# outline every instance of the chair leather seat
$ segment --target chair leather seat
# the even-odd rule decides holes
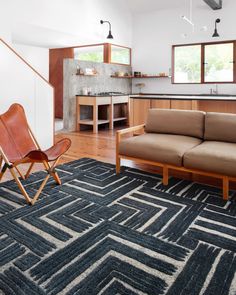
[[[203,141],[194,137],[179,135],[163,134],[147,133],[142,135],[122,140],[119,146],[119,154],[132,157],[163,163],[179,166],[182,166],[183,162],[183,156],[185,152],[191,149],[200,144]]]
[[[48,161],[54,161],[60,156],[66,152],[69,148],[71,144],[71,140],[66,138],[59,141],[60,142],[54,143],[56,144],[43,152],[47,155],[48,158]]]
[[[204,142],[190,150],[185,153],[184,158],[184,167],[194,169],[201,170],[214,173],[219,174],[236,177],[236,143],[223,142],[217,141],[204,141]]]

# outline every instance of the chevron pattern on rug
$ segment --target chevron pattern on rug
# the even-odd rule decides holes
[[[219,189],[176,178],[171,178],[168,186],[162,186],[160,175],[123,167],[121,175],[116,175],[114,165],[100,162],[92,159],[85,158],[57,167],[63,184],[59,187],[51,180],[45,188],[39,201],[33,206],[27,206],[13,180],[0,184],[0,294],[12,295],[71,294],[91,295],[100,294],[108,295],[129,294],[204,295],[236,295],[236,192],[231,191],[230,201],[224,202]],[[24,182],[28,191],[33,195],[44,177],[44,172],[37,172]]]

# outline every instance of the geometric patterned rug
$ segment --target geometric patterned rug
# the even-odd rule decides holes
[[[59,166],[58,171],[63,183],[60,187],[50,180],[39,200],[34,206],[27,206],[14,181],[5,182],[0,185],[0,294],[32,295],[51,294],[82,294],[126,295],[143,294],[156,295],[160,294],[175,295],[236,295],[236,193],[232,191],[230,201],[224,202],[219,189],[185,180],[171,178],[168,186],[162,186],[160,176],[135,169],[123,167],[120,175],[115,175],[115,166],[87,158]],[[29,193],[33,195],[46,172],[37,172],[24,182]]]

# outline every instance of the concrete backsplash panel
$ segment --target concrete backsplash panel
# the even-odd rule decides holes
[[[84,87],[90,88],[92,94],[102,92],[121,92],[127,94],[131,93],[132,87],[132,83],[131,79],[126,79],[110,78],[116,72],[120,72],[129,73],[133,72],[131,66],[127,66],[84,61],[80,61],[72,59],[65,59],[64,62],[63,73],[64,77],[63,108],[63,114],[64,128],[69,131],[75,131],[76,127],[76,95],[82,95],[82,91]],[[87,68],[92,68],[96,70],[98,74],[95,76],[86,76],[76,75],[77,68],[84,70]]]

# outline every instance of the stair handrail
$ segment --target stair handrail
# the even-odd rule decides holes
[[[34,68],[21,56],[7,43],[2,39],[0,37],[0,42],[1,42],[16,55],[32,70],[42,79],[51,87],[54,89],[54,86],[45,78]]]

